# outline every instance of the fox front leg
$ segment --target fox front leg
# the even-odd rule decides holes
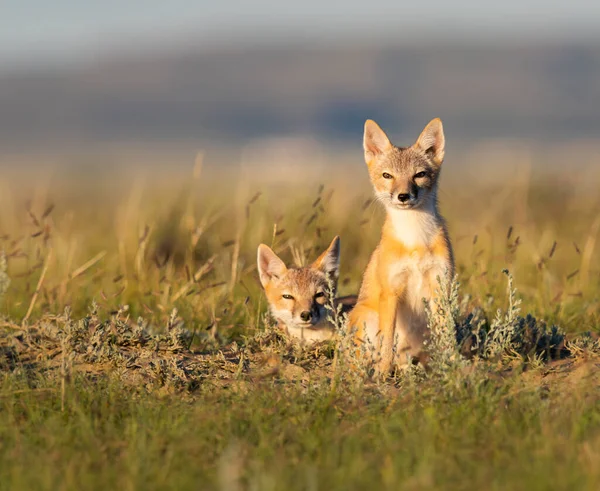
[[[391,370],[394,357],[394,335],[399,296],[395,295],[381,295],[379,303],[379,337],[378,342],[379,352],[379,356],[375,363],[375,375],[381,377],[388,375]]]

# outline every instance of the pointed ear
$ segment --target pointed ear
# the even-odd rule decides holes
[[[443,161],[445,152],[445,139],[443,129],[442,122],[439,118],[435,118],[426,126],[417,140],[414,146],[429,157],[436,165],[441,165]]]
[[[320,270],[327,275],[337,279],[339,275],[340,253],[340,240],[339,236],[336,236],[331,243],[326,251],[323,252],[311,266],[312,267]]]
[[[288,270],[284,263],[269,247],[264,244],[260,244],[258,248],[257,259],[257,265],[261,284],[265,287],[273,278],[277,278],[283,275]]]
[[[377,123],[372,120],[368,120],[365,122],[364,131],[363,144],[365,160],[368,165],[372,160],[392,147],[391,143],[385,132],[379,127]]]

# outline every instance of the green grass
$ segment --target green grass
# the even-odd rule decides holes
[[[158,396],[106,381],[75,380],[68,385],[62,412],[60,387],[43,381],[40,385],[51,390],[23,390],[16,376],[5,376],[1,395],[0,474],[3,489],[373,489],[597,489],[600,484],[600,471],[596,465],[600,446],[600,395],[595,384],[583,382],[567,398],[560,390],[524,385],[516,378],[445,393],[433,383],[422,383],[411,392],[364,388],[352,393],[334,392],[320,380],[285,385],[276,381],[257,382],[250,388],[243,381],[221,390],[200,389],[194,396]]]
[[[159,182],[113,175],[94,180],[3,182],[0,200],[0,248],[6,251],[10,286],[1,299],[0,358],[0,489],[216,489],[220,490],[413,489],[598,489],[600,485],[600,360],[593,336],[599,332],[600,259],[597,250],[600,198],[577,184],[596,177],[563,175],[558,182],[532,174],[528,180],[472,181],[466,190],[457,171],[442,178],[441,207],[449,222],[466,312],[479,306],[491,321],[497,308],[507,309],[505,267],[511,271],[522,301],[521,312],[560,326],[572,343],[561,359],[546,360],[524,352],[458,363],[442,356],[439,367],[426,375],[414,369],[384,382],[372,382],[352,373],[330,344],[304,351],[264,327],[265,305],[254,266],[257,243],[271,243],[286,261],[311,259],[338,233],[342,239],[341,294],[355,293],[370,252],[377,243],[382,213],[371,203],[366,173],[322,176],[329,186],[291,176],[290,183],[274,186],[226,174],[204,179],[176,175]],[[593,337],[574,342],[576,335],[590,330]]]

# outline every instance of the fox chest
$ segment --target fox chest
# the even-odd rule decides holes
[[[418,308],[422,303],[423,298],[429,300],[439,285],[438,278],[441,278],[448,274],[448,262],[446,258],[432,253],[425,253],[413,252],[395,260],[389,263],[384,274],[387,283],[390,289],[406,302]]]

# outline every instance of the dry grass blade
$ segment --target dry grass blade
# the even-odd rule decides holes
[[[81,275],[90,268],[105,257],[108,251],[104,250],[99,253],[91,259],[72,272],[69,277],[71,280]]]
[[[240,251],[240,236],[239,232],[236,238],[232,255],[231,270],[230,287],[229,285],[230,292],[232,296],[234,288],[236,284],[238,273],[238,266]]]
[[[208,273],[212,268],[217,255],[214,254],[198,269],[191,279],[174,294],[171,299],[171,302],[175,302],[180,298],[185,295],[192,286],[200,281],[204,275]]]
[[[52,249],[49,249],[47,257],[44,266],[39,279],[28,309],[26,314],[22,322],[26,322],[29,318],[32,312],[34,307],[45,278],[52,255]]]

